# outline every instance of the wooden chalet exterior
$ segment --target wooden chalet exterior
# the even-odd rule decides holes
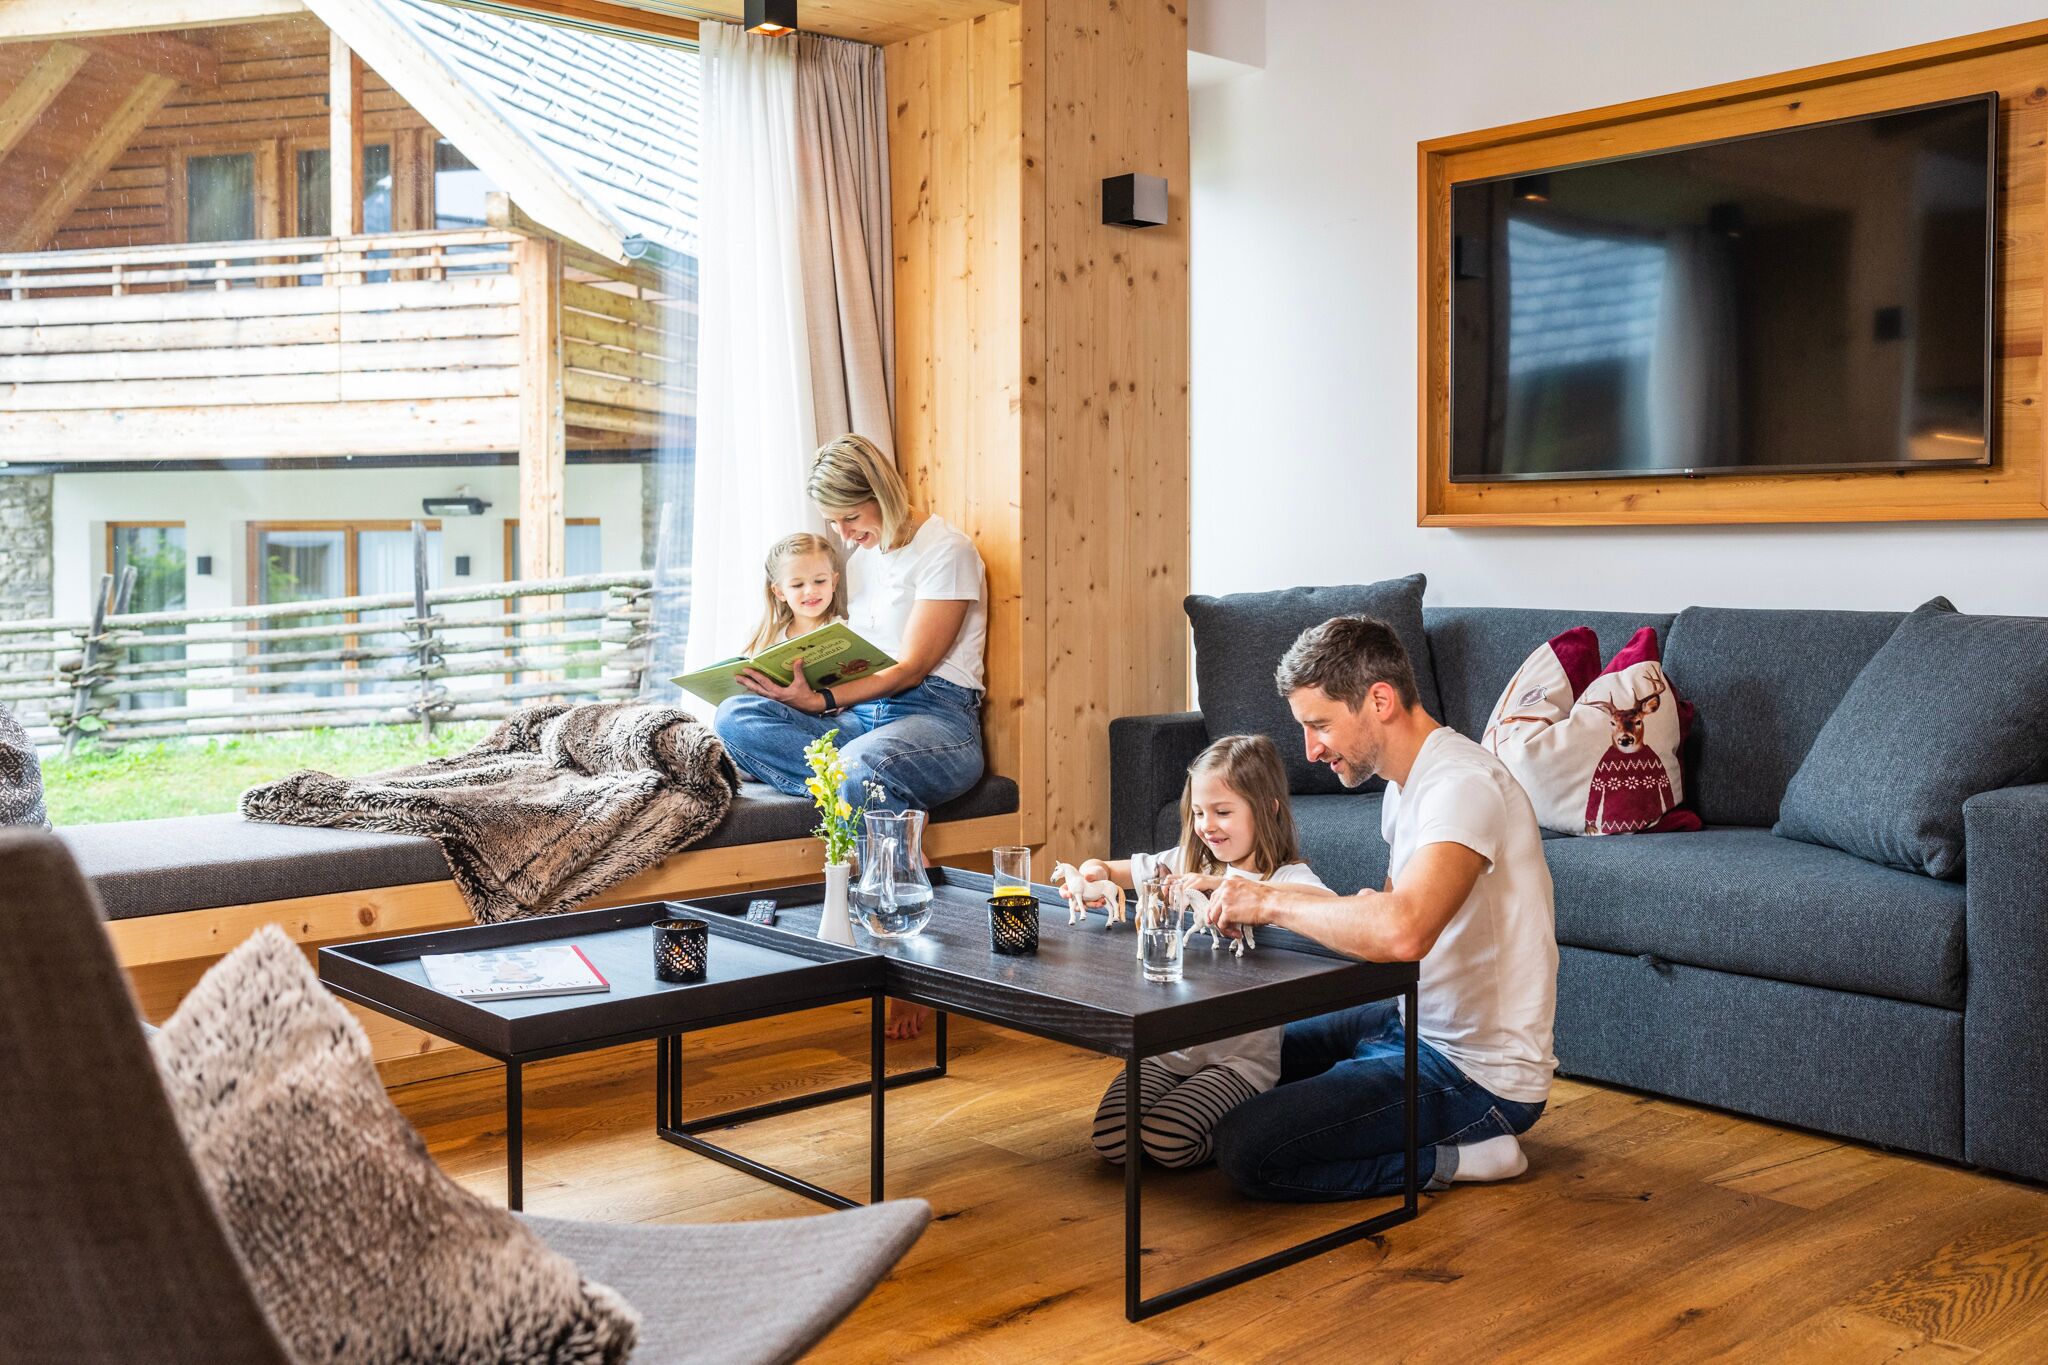
[[[406,0],[93,0],[63,7],[62,33],[36,32],[34,12],[15,22],[0,5],[0,460],[46,467],[264,460],[271,468],[320,457],[517,457],[522,576],[562,574],[566,463],[584,455],[650,450],[689,422],[692,382],[676,339],[694,324],[694,260],[667,227],[694,186],[679,177],[647,110],[695,100],[694,79],[675,53],[647,47],[628,71],[592,71],[591,39],[536,40],[501,20]],[[459,221],[437,199],[437,169],[455,163],[495,189]],[[592,82],[611,91],[608,128],[582,104]],[[365,231],[365,158],[375,161],[374,230]],[[199,242],[226,214],[240,229],[235,239]],[[178,27],[126,32],[152,17]]]

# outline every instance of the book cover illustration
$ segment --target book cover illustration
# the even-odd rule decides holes
[[[833,622],[792,640],[779,643],[750,658],[738,656],[671,679],[672,683],[711,706],[746,691],[736,680],[739,672],[752,667],[786,686],[793,680],[793,661],[802,658],[806,679],[816,688],[835,687],[892,665],[897,661],[842,622]]]
[[[580,949],[573,945],[538,945],[530,947],[454,954],[425,954],[419,959],[430,986],[443,993],[470,999],[504,1000],[609,991],[609,983]]]

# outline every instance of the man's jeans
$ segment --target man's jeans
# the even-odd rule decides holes
[[[1298,1202],[1329,1201],[1402,1193],[1404,1186],[1404,1032],[1395,1003],[1377,1002],[1292,1024],[1285,1028],[1280,1085],[1227,1113],[1214,1134],[1218,1165],[1240,1190],[1255,1197]],[[1458,1146],[1528,1129],[1541,1114],[1545,1104],[1515,1102],[1491,1094],[1428,1043],[1418,1040],[1418,1182],[1424,1189],[1443,1189],[1457,1168]]]
[[[752,776],[791,796],[807,796],[804,784],[811,775],[802,754],[806,745],[835,728],[848,779],[840,794],[856,809],[866,800],[865,784],[871,780],[884,788],[885,798],[869,805],[875,811],[927,810],[965,793],[982,774],[984,763],[979,713],[982,693],[936,677],[899,694],[855,705],[833,716],[812,715],[751,693],[729,698],[718,707],[713,726],[735,762]]]

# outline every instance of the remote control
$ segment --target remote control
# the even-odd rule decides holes
[[[777,901],[772,898],[758,898],[749,902],[744,916],[748,921],[765,925],[774,925],[777,918]]]

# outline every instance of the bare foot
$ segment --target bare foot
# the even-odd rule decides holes
[[[892,1040],[907,1040],[921,1036],[925,1023],[931,1016],[932,1012],[930,1008],[909,1004],[892,998],[887,1001],[885,1036]]]

